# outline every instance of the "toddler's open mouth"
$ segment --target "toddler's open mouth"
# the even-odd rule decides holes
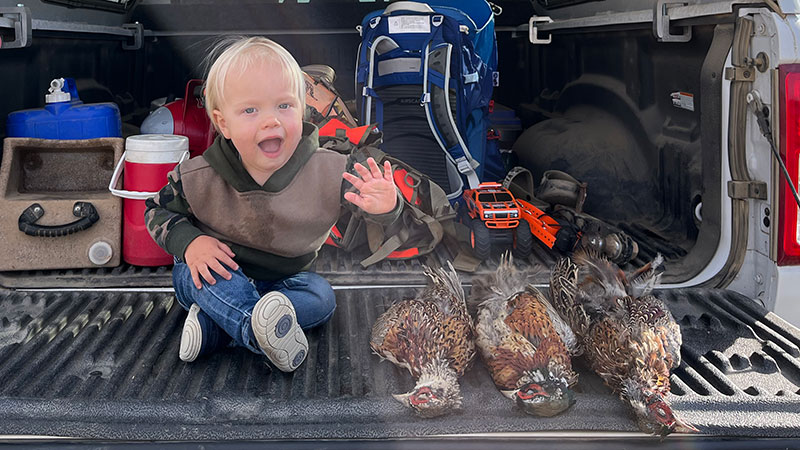
[[[260,150],[268,156],[274,156],[278,154],[280,150],[283,139],[277,137],[275,138],[269,138],[262,141],[258,144]]]

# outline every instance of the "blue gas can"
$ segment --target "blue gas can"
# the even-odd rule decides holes
[[[104,137],[121,137],[121,122],[119,110],[116,104],[112,103],[83,104],[78,95],[74,80],[70,78],[60,78],[52,81],[46,99],[45,108],[23,110],[10,113],[6,125],[6,133],[8,137],[28,137],[33,138],[70,140],[75,139],[88,139]]]

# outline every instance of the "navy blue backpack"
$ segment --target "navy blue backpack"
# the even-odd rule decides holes
[[[488,112],[497,66],[497,51],[492,8],[486,0],[437,0],[428,2],[400,1],[391,3],[386,9],[371,13],[365,17],[359,29],[362,37],[356,71],[356,92],[361,94],[359,113],[362,124],[376,123],[384,136],[382,150],[426,174],[445,191],[449,200],[454,201],[460,197],[465,183],[473,189],[483,180],[495,181],[504,177],[500,155],[495,147],[487,146]]]

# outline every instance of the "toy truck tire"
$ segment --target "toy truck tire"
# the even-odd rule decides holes
[[[489,258],[491,250],[491,232],[483,223],[480,219],[473,219],[471,222],[470,245],[477,258],[481,260],[486,260]]]
[[[512,252],[514,258],[522,260],[527,260],[532,251],[533,243],[533,236],[531,232],[529,224],[522,219],[514,231],[515,235],[514,246]]]

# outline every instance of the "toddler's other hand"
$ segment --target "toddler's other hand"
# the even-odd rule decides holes
[[[200,276],[202,276],[210,285],[214,285],[216,281],[211,273],[209,269],[214,271],[228,281],[233,277],[222,264],[223,263],[233,270],[237,270],[239,266],[232,259],[235,255],[229,247],[217,239],[206,235],[201,235],[194,239],[186,248],[184,258],[190,269],[193,282],[197,289],[201,289],[202,286]]]
[[[384,164],[383,173],[374,159],[370,157],[367,161],[369,169],[358,163],[353,166],[361,178],[347,172],[343,174],[344,179],[349,181],[359,192],[347,192],[343,195],[349,201],[368,213],[375,215],[387,213],[394,209],[397,201],[396,187],[393,180],[391,164],[387,160]]]

